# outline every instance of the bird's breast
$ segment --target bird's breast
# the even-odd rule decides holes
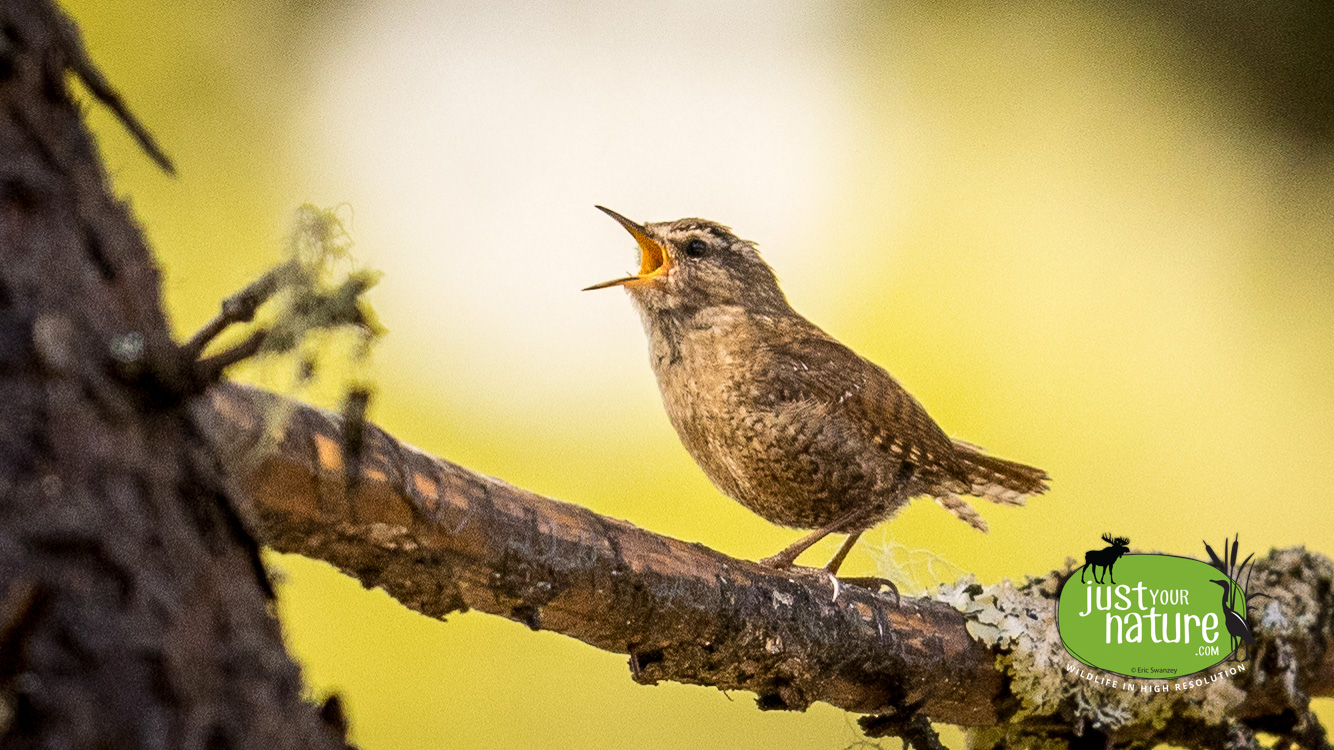
[[[712,407],[723,408],[723,402],[732,398],[738,386],[753,378],[753,369],[759,365],[762,358],[757,346],[759,339],[743,310],[725,307],[705,309],[689,316],[647,321],[646,329],[649,336],[651,363],[672,421]]]
[[[713,308],[685,318],[649,322],[648,328],[651,361],[668,417],[687,449],[715,483],[724,484],[723,474],[733,473],[726,464],[735,447],[731,424],[753,410],[747,390],[756,382],[755,369],[761,365],[763,358],[757,348],[757,337],[740,309]]]

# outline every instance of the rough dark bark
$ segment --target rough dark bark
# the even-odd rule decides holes
[[[284,651],[255,542],[234,512],[223,468],[192,420],[189,404],[205,387],[190,356],[172,341],[162,312],[157,269],[125,206],[111,197],[97,152],[65,87],[70,72],[119,115],[154,158],[169,163],[86,57],[73,24],[46,0],[8,0],[0,5],[0,742],[6,747],[209,747],[331,748],[344,743],[302,699],[299,672]]]
[[[629,654],[634,679],[642,683],[669,680],[757,692],[763,709],[803,709],[817,699],[859,713],[913,705],[942,721],[971,725],[995,722],[991,700],[1001,685],[988,651],[966,635],[963,615],[943,604],[906,598],[901,601],[851,586],[836,591],[828,577],[806,573],[784,573],[651,533],[576,506],[544,498],[414,450],[369,424],[364,427],[359,477],[351,487],[345,479],[342,422],[336,416],[261,391],[230,385],[214,388],[211,412],[203,415],[238,467],[252,462],[245,481],[267,545],[334,563],[369,586],[381,586],[406,606],[435,618],[469,607],[568,635],[603,649]],[[285,437],[275,444],[265,439],[269,415],[287,415]]]
[[[1260,642],[1252,669],[1213,690],[1149,696],[1099,695],[1061,667],[1066,658],[1054,630],[1054,597],[1065,570],[1015,586],[965,584],[941,591],[941,600],[895,598],[853,586],[836,590],[828,577],[810,572],[783,573],[652,533],[488,478],[400,443],[371,424],[358,424],[359,450],[355,463],[344,458],[348,423],[332,414],[254,389],[223,383],[200,408],[201,421],[240,471],[267,545],[330,562],[368,586],[380,586],[406,606],[434,618],[471,607],[628,655],[632,677],[641,684],[667,680],[756,692],[760,708],[801,710],[817,700],[868,715],[862,726],[873,736],[894,734],[926,748],[935,740],[926,719],[974,727],[973,740],[985,747],[1029,747],[1053,740],[1059,746],[1103,737],[1110,746],[1131,747],[1169,741],[1179,746],[1213,747],[1217,737],[1244,737],[1262,727],[1316,748],[1325,735],[1309,710],[1309,697],[1334,694],[1334,575],[1328,560],[1301,550],[1275,551],[1256,565],[1256,584],[1276,597],[1256,629]]]

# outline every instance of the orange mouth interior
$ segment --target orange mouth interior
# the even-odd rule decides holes
[[[586,287],[585,291],[644,282],[666,274],[672,265],[670,257],[662,245],[647,233],[644,227],[605,207],[596,207],[613,218],[634,237],[641,250],[641,267],[638,274]]]
[[[665,273],[670,266],[670,260],[659,243],[645,235],[635,234],[641,250],[641,267],[639,273],[640,280]]]

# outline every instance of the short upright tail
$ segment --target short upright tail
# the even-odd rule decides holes
[[[1029,496],[1044,493],[1048,488],[1049,475],[1041,469],[987,455],[975,446],[955,440],[956,456],[967,470],[967,476],[958,478],[969,484],[966,494],[987,499],[993,502],[1010,505],[1022,505]]]

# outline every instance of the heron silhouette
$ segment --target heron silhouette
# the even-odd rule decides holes
[[[1229,656],[1229,660],[1244,661],[1249,660],[1252,648],[1255,643],[1255,638],[1245,620],[1232,606],[1233,583],[1229,580],[1221,580],[1211,579],[1211,582],[1219,585],[1223,588],[1221,604],[1223,610],[1222,615],[1228,632],[1231,637],[1232,652]],[[1245,660],[1236,656],[1242,642],[1247,646],[1247,656]]]

